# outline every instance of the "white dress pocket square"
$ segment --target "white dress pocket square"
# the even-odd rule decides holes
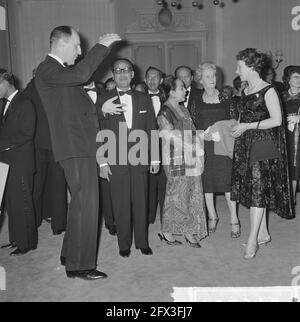
[[[140,114],[147,113],[147,110],[143,110],[139,112]]]

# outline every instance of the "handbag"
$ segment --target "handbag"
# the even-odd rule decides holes
[[[280,156],[279,152],[275,145],[275,143],[270,139],[266,139],[268,140],[264,140],[258,141],[253,143],[251,147],[250,158],[250,162],[262,161],[267,160],[279,158]]]

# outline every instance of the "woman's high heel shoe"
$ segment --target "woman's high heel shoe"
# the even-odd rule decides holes
[[[248,255],[245,251],[244,256],[243,258],[246,260],[249,260],[254,259],[256,255],[259,248],[258,245],[256,245],[254,251],[252,253],[248,253]]]
[[[183,245],[182,244],[182,242],[178,241],[179,240],[170,241],[165,237],[163,233],[158,233],[158,236],[161,242],[163,242],[163,241],[167,244],[173,246]]]
[[[211,233],[215,233],[216,231],[219,220],[219,218],[215,218],[211,219],[209,217],[208,222],[208,232]],[[213,225],[210,225],[210,223],[213,223]]]
[[[258,243],[259,247],[261,245],[267,246],[272,240],[271,236],[268,236],[266,239],[259,242]],[[245,247],[247,246],[247,243],[243,243],[242,246]]]
[[[238,228],[238,231],[234,232],[232,229],[231,234],[231,238],[239,238],[241,235],[241,227],[240,223],[232,223],[231,225],[233,229],[234,226],[238,226],[239,230]]]
[[[197,242],[193,242],[195,243],[191,242],[185,235],[185,239],[187,243],[188,243],[190,247],[197,248],[201,248],[201,245]]]

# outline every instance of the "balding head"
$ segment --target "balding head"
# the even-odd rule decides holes
[[[57,56],[63,60],[63,61],[69,65],[74,65],[75,62],[78,56],[81,55],[80,38],[78,32],[70,26],[61,26],[56,28],[51,32],[50,39],[51,53]]]

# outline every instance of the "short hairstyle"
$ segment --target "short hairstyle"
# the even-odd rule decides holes
[[[162,71],[155,67],[151,66],[146,70],[145,75],[146,78],[147,76],[149,72],[149,71],[153,70],[159,73],[160,78],[163,78],[163,74]]]
[[[115,65],[119,62],[122,61],[127,63],[132,69],[133,70],[134,70],[134,66],[132,62],[129,59],[125,58],[119,58],[115,59],[111,65],[111,71],[114,72]]]
[[[176,78],[177,76],[177,74],[179,70],[184,68],[185,69],[189,70],[189,71],[193,77],[193,70],[188,66],[182,65],[180,66],[179,66],[176,68],[174,74]]]
[[[285,88],[288,89],[290,85],[289,84],[290,79],[292,75],[296,73],[300,75],[300,66],[298,65],[291,65],[286,67],[285,68],[283,73],[283,77],[282,77]]]
[[[50,35],[50,46],[51,46],[56,42],[61,39],[66,39],[71,37],[73,32],[73,28],[70,26],[59,26],[52,30],[51,34]]]
[[[217,69],[215,65],[211,63],[203,63],[198,66],[195,72],[196,79],[201,82],[204,70],[212,70],[215,74],[217,73]]]
[[[169,77],[165,79],[164,86],[165,91],[168,96],[172,90],[175,91],[177,87],[177,82],[178,78],[174,76],[169,76]]]
[[[5,69],[0,68],[0,82],[4,80],[8,82],[10,85],[15,86],[15,79],[13,75],[13,74],[10,73]]]
[[[270,63],[270,59],[267,54],[257,51],[257,49],[253,48],[245,48],[247,49],[241,51],[237,54],[236,59],[239,60],[244,61],[246,65],[254,70],[261,76],[262,70],[267,67]]]

